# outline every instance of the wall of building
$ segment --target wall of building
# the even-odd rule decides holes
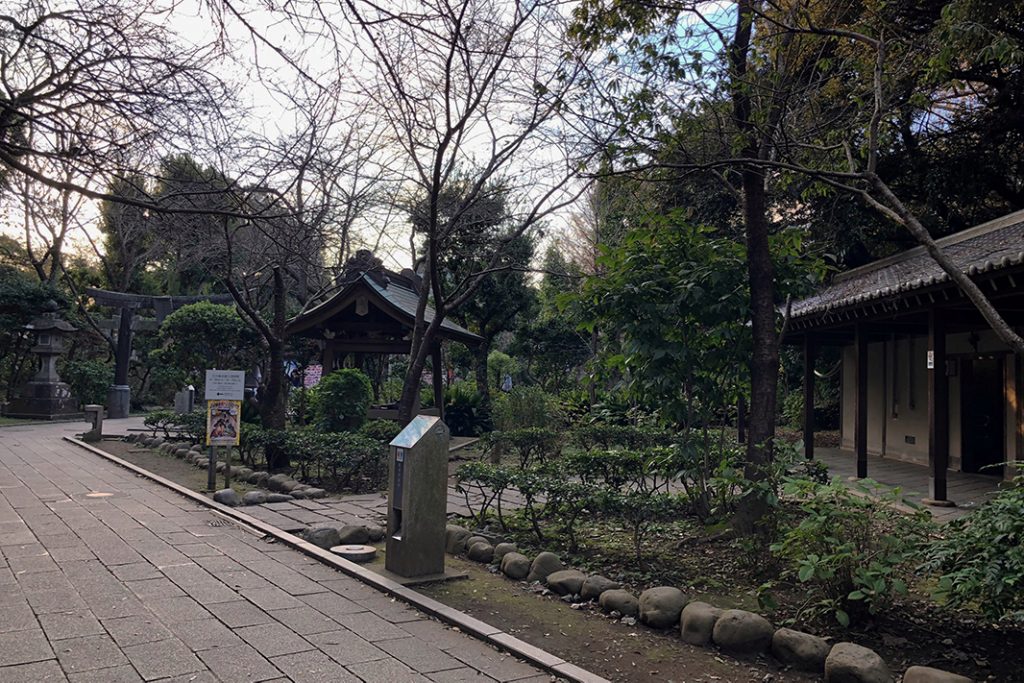
[[[868,345],[868,453],[928,465],[928,394],[927,337],[903,337]],[[842,349],[841,427],[843,448],[853,450],[855,405],[855,348],[851,345]],[[1016,449],[1015,358],[1007,354],[1004,365],[1005,413],[1005,453],[1008,460],[1013,459]],[[950,468],[960,470],[961,440],[960,372],[949,378]],[[947,353],[956,358],[956,354],[975,354],[969,334],[950,335],[947,341]],[[977,354],[1002,353],[1007,348],[990,332],[979,333]]]

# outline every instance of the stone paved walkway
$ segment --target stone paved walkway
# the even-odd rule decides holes
[[[59,439],[83,427],[77,424],[0,428],[0,681],[6,683],[50,681],[193,681],[309,681],[395,683],[406,681],[547,681],[550,677],[288,548],[262,540],[175,493]]]
[[[948,498],[956,503],[957,507],[925,507],[937,522],[946,522],[965,516],[999,492],[1000,477],[951,471],[947,471],[947,488]],[[901,487],[903,499],[919,504],[929,493],[929,470],[926,466],[870,455],[868,459],[868,478],[888,488]],[[814,456],[827,465],[831,476],[845,480],[856,475],[856,457],[851,451],[834,448],[817,447]]]

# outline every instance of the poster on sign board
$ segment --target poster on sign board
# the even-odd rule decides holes
[[[240,432],[241,402],[233,400],[212,400],[207,402],[208,407],[207,414],[207,445],[214,446],[230,446],[239,444]]]

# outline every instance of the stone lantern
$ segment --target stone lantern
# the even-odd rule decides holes
[[[64,338],[77,330],[60,317],[58,304],[51,300],[44,304],[44,312],[24,328],[36,335],[36,343],[30,351],[40,357],[40,368],[29,382],[22,386],[17,397],[9,403],[4,413],[10,417],[45,419],[80,416],[77,398],[73,396],[69,385],[60,380],[56,367],[59,356],[65,351]]]

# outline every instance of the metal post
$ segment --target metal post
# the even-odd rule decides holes
[[[212,492],[216,490],[216,452],[215,447],[211,445],[208,450],[209,452],[209,459],[207,475],[207,489]]]
[[[229,446],[224,449],[225,456],[224,460],[225,464],[224,472],[225,488],[230,488],[231,484],[230,477],[231,453],[232,450],[230,446]]]

